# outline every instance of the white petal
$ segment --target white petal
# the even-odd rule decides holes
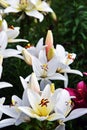
[[[65,80],[66,82],[66,79],[63,75],[58,73],[54,73],[51,77],[50,74],[48,78],[52,80]]]
[[[66,124],[57,126],[55,130],[65,130],[65,125]]]
[[[22,97],[22,106],[30,106],[30,105],[27,93],[27,89],[25,90],[24,91]]]
[[[32,10],[34,11],[29,12],[31,11],[28,12],[27,10],[26,14],[33,17],[38,18],[41,23],[44,17],[43,15],[36,10]]]
[[[32,64],[33,70],[37,77],[40,77],[42,73],[42,67],[41,69],[42,64],[41,63],[37,58],[33,56],[32,59]]]
[[[31,75],[30,75],[26,77],[25,80],[26,81],[28,82],[30,79]]]
[[[43,51],[42,49],[39,53],[39,59],[42,64],[46,64],[47,62],[46,52],[45,49]]]
[[[7,33],[8,39],[12,39],[16,38],[19,34],[20,33],[19,30],[20,28],[19,27],[15,27],[12,29],[8,28]]]
[[[19,107],[19,109],[27,115],[32,118],[35,118],[41,121],[45,120],[46,119],[48,118],[46,117],[37,115],[31,108],[27,107]]]
[[[31,3],[35,5],[37,5],[35,4],[39,1],[37,0],[30,0]]]
[[[19,2],[19,0],[6,0],[10,5],[15,7]]]
[[[48,86],[47,84],[42,92],[41,98],[44,99],[42,98],[49,99],[50,95],[51,97],[51,91],[49,83]]]
[[[83,76],[83,75],[79,70],[69,69],[65,69],[65,72],[68,73],[79,74],[77,75]]]
[[[50,115],[47,119],[47,120],[52,121],[58,120],[64,118],[64,115],[63,115],[59,113],[54,113]]]
[[[1,97],[3,98],[0,98],[0,105],[2,105],[5,101],[5,97]]]
[[[4,66],[0,65],[0,77],[1,79],[3,68],[3,67]]]
[[[21,53],[17,50],[13,49],[7,49],[3,51],[3,57],[5,58],[18,56],[17,55]]]
[[[56,48],[56,54],[59,60],[62,61],[64,60],[65,56],[65,50],[63,46],[61,45],[57,45]]]
[[[2,31],[1,33],[0,31],[0,47],[1,49],[5,49],[7,46],[7,36],[6,32]]]
[[[40,102],[40,95],[32,90],[31,89],[27,91],[29,92],[27,92],[29,101],[32,108],[36,113],[39,113],[38,106]]]
[[[24,89],[27,89],[28,85],[27,87],[27,83],[24,78],[20,76],[20,79]]]
[[[50,80],[46,79],[42,79],[40,82],[40,90],[43,91],[43,90],[47,84],[51,84],[52,82]]]
[[[43,38],[41,38],[38,42],[36,46],[38,52],[39,51],[43,48]]]
[[[35,73],[32,73],[30,79],[29,78],[29,83],[30,89],[31,89],[38,93],[40,92],[40,87],[36,77]]]
[[[68,92],[69,91],[64,90],[66,89],[60,89],[62,90],[58,89],[60,90],[56,90],[59,91],[57,97],[56,108],[54,109],[58,112],[59,111],[60,113],[60,110],[63,114],[64,116],[66,114],[68,106],[66,103],[70,102],[70,96]]]
[[[48,75],[52,75],[56,72],[58,65],[57,57],[53,57],[48,63]]]
[[[64,75],[66,79],[64,82],[64,86],[65,88],[68,87],[68,77],[67,73],[64,73]]]
[[[47,12],[53,12],[53,11],[45,1],[42,1],[41,4],[37,5],[37,10]]]
[[[87,114],[87,108],[78,108],[80,109],[76,109],[72,111],[69,115],[70,116],[67,116],[64,120],[64,122],[74,119],[75,119],[85,114]]]
[[[18,118],[19,115],[21,113],[19,112],[14,108],[16,107],[11,106],[11,107],[6,105],[2,106],[1,104],[0,109],[0,111],[9,116],[13,117],[14,118]]]
[[[7,118],[9,119],[4,119],[0,121],[0,128],[6,127],[12,125],[14,125],[15,121],[15,119],[13,118]]]
[[[8,26],[6,20],[2,20],[2,29],[3,31],[7,31]]]
[[[7,87],[12,87],[12,84],[5,82],[0,82],[0,89]]]
[[[28,40],[22,39],[8,39],[9,44],[10,43],[14,42],[12,43],[21,42],[28,42]]]
[[[22,101],[18,96],[14,95],[12,97],[13,104],[15,103],[17,104],[14,104],[18,106],[22,104]]]
[[[21,10],[17,10],[16,8],[11,7],[7,7],[4,11],[4,13],[9,13],[14,12],[12,13],[17,13]]]
[[[17,51],[18,49],[21,53],[23,49],[23,47],[19,45],[15,46],[17,47]]]

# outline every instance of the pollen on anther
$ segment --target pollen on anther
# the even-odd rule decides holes
[[[48,99],[42,99],[39,105],[41,105],[41,107],[46,106],[46,108],[48,103],[49,103]]]

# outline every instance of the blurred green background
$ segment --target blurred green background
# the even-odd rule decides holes
[[[45,39],[47,32],[48,29],[51,29],[53,33],[54,41],[54,45],[59,44],[63,45],[66,50],[66,51],[77,54],[77,56],[74,62],[71,66],[71,68],[79,70],[82,72],[86,72],[87,70],[87,1],[85,0],[47,0],[50,4],[56,15],[56,19],[54,19],[53,15],[48,13],[45,17],[43,21],[41,23],[33,18],[26,16],[23,20],[19,21],[18,20],[20,13],[18,14],[13,14],[5,15],[4,18],[8,23],[8,25],[19,26],[20,26],[20,33],[19,38],[24,38],[29,40],[29,41],[32,45],[36,45],[40,38],[43,37],[45,41]],[[6,89],[0,90],[0,97],[4,96],[7,98],[6,103],[10,103],[11,96],[14,94],[18,95],[20,98],[22,95],[23,89],[20,81],[19,76],[21,76],[25,78],[27,76],[32,72],[32,68],[29,66],[23,61],[17,58],[7,58],[9,59],[4,59],[3,68],[3,72],[2,76],[1,81],[6,81],[12,84],[15,87]],[[75,129],[82,130],[87,130],[87,115],[84,116],[79,118],[75,120],[70,121],[66,123],[66,130],[77,130]],[[35,126],[37,126],[36,120],[32,120],[32,122],[31,124],[23,124],[17,127],[15,126],[8,127],[1,130],[3,130],[30,130],[40,130]],[[79,81],[83,80],[87,83],[87,78],[83,76],[83,77],[77,76],[79,75],[69,74],[69,87],[70,87],[74,88]],[[26,46],[26,43],[12,43],[13,44],[8,44],[8,48],[16,48],[16,45],[18,44],[22,46]],[[46,130],[52,130],[52,126],[56,123],[52,122],[54,123],[49,122],[48,125],[48,129]],[[62,87],[64,86],[60,82],[56,82],[56,87]],[[36,128],[32,128],[32,123],[35,127]]]

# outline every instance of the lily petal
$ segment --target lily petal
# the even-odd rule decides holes
[[[19,115],[20,114],[16,111],[14,106],[11,106],[11,107],[7,105],[3,105],[5,106],[0,106],[0,111],[9,116],[14,117],[12,118],[17,118]]]
[[[0,82],[0,89],[8,87],[12,87],[12,84],[5,82]]]
[[[13,57],[11,56],[16,57],[19,53],[20,55],[20,52],[14,49],[5,49],[7,50],[3,50],[3,56],[4,58]]]
[[[65,130],[65,125],[66,124],[57,126],[55,130]]]
[[[65,69],[65,72],[68,73],[79,74],[77,75],[83,76],[83,75],[79,70],[69,69]]]
[[[36,10],[32,10],[34,11],[29,12],[31,11],[28,12],[27,10],[26,13],[29,17],[30,16],[40,19],[39,20],[41,23],[44,17],[41,13]]]
[[[12,125],[16,124],[15,123],[15,119],[13,118],[7,118],[9,119],[4,119],[0,121],[0,128],[6,127]]]
[[[67,116],[64,120],[64,122],[74,119],[75,119],[85,114],[87,114],[87,108],[78,108],[80,109],[76,109],[72,111],[69,115],[70,116]]]

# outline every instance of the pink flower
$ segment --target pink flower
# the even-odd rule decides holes
[[[84,81],[80,81],[77,85],[76,89],[71,88],[67,88],[65,89],[69,92],[70,96],[74,96],[76,97],[71,100],[74,102],[74,109],[79,108],[87,108],[87,86],[85,82]]]
[[[84,75],[87,76],[87,72],[83,72]]]

